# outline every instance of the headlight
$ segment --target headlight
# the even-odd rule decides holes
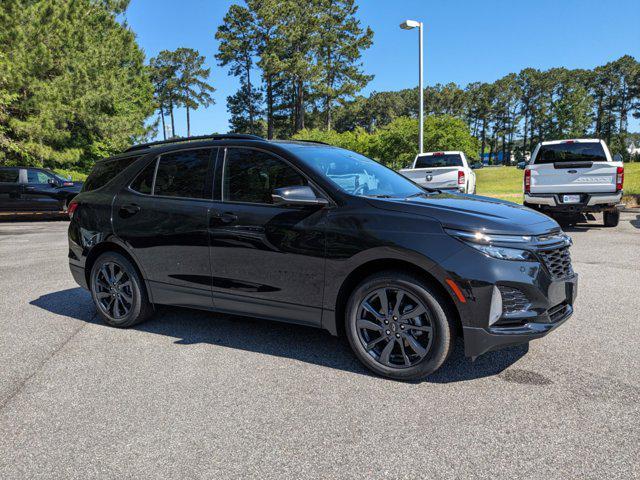
[[[474,248],[491,257],[504,260],[527,261],[535,261],[534,255],[527,250],[496,245],[496,243],[505,243],[514,246],[529,244],[532,240],[532,236],[520,235],[508,235],[488,234],[481,232],[471,232],[448,229],[444,229],[446,233],[462,241],[469,246]]]
[[[530,261],[534,260],[533,256],[529,251],[511,248],[502,247],[490,245],[483,245],[465,242],[470,246],[494,258],[509,260]]]

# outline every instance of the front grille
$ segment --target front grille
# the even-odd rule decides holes
[[[527,310],[530,305],[529,301],[523,292],[515,288],[500,285],[499,288],[502,298],[503,313],[508,314]]]
[[[554,280],[566,278],[571,276],[574,274],[571,263],[571,259],[568,246],[550,250],[544,250],[538,252]]]

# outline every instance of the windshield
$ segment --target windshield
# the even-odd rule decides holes
[[[462,159],[460,154],[434,154],[432,155],[428,155],[420,156],[416,159],[415,168],[424,168],[447,167],[458,167],[463,166]]]
[[[604,150],[599,142],[591,142],[587,143],[566,143],[546,145],[541,145],[536,157],[532,163],[535,164],[546,164],[564,162],[578,162],[582,161],[599,162],[603,162],[607,160]]]
[[[405,197],[425,192],[421,188],[394,171],[373,160],[351,151],[339,148],[317,147],[303,147],[296,150],[296,154],[309,166],[326,178],[343,191],[353,195],[364,196],[399,197]]]

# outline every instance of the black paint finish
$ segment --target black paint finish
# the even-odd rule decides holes
[[[444,232],[444,228],[503,234],[538,235],[559,231],[558,225],[548,217],[518,205],[488,198],[457,194],[435,194],[406,198],[379,198],[349,195],[320,175],[303,161],[305,144],[238,139],[201,141],[157,146],[135,152],[141,157],[101,188],[77,196],[78,207],[69,227],[69,261],[76,281],[86,288],[86,272],[99,252],[114,248],[130,256],[143,276],[153,302],[236,313],[317,326],[338,334],[342,325],[341,309],[354,284],[377,269],[408,269],[423,276],[444,297],[459,318],[467,354],[473,357],[498,346],[526,341],[543,335],[547,331],[521,332],[510,338],[490,330],[488,322],[493,285],[501,284],[522,290],[532,301],[536,317],[532,322],[548,322],[547,310],[564,302],[571,307],[576,294],[576,277],[554,281],[541,263],[500,260],[486,256]],[[224,202],[222,180],[225,150],[233,147],[253,148],[268,153],[298,170],[328,204],[304,206]],[[136,193],[129,188],[136,175],[163,153],[195,148],[212,147],[211,165],[206,184],[211,197],[196,199],[161,197]],[[454,280],[465,298],[463,303],[451,289],[446,280]]]

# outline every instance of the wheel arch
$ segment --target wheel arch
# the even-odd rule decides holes
[[[93,266],[97,258],[104,253],[111,252],[115,252],[121,254],[130,261],[142,281],[143,286],[151,303],[153,303],[151,295],[151,291],[147,283],[147,280],[134,256],[127,251],[128,250],[121,245],[111,240],[107,240],[100,243],[91,249],[86,257],[84,270],[87,286],[91,289],[90,277]]]
[[[369,261],[355,268],[345,279],[340,287],[336,299],[335,308],[332,316],[326,320],[334,325],[324,325],[332,334],[340,336],[345,335],[345,310],[349,297],[356,286],[366,278],[381,271],[398,270],[415,275],[436,291],[446,302],[447,309],[454,317],[454,322],[456,326],[456,334],[461,334],[462,328],[460,313],[451,294],[443,284],[430,272],[408,261],[394,258],[383,258]]]

